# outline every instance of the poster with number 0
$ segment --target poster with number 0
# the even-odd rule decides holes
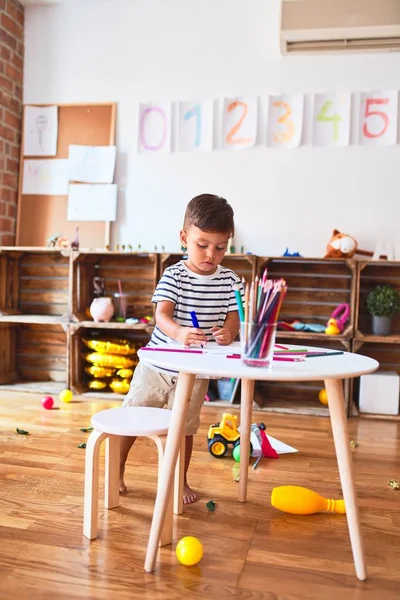
[[[171,103],[141,103],[139,106],[138,143],[138,148],[140,153],[156,153],[158,152],[167,153],[171,151]]]

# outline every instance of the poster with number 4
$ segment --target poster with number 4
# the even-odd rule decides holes
[[[350,142],[351,97],[351,93],[327,93],[323,94],[315,94],[314,99],[313,124],[313,145],[318,146],[328,146],[341,147],[348,146]]]
[[[395,145],[397,141],[398,113],[398,91],[381,91],[379,92],[362,93],[360,100],[360,129],[359,140],[361,145],[368,146],[376,146]]]

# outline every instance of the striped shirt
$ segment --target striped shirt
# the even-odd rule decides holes
[[[212,275],[202,275],[195,273],[188,268],[183,260],[169,267],[165,270],[152,298],[152,302],[157,303],[165,300],[173,302],[175,306],[173,316],[174,321],[180,325],[187,327],[193,327],[190,313],[195,310],[200,328],[211,341],[213,339],[211,331],[212,327],[223,327],[228,312],[238,311],[237,303],[234,291],[234,286],[238,286],[243,300],[243,287],[238,275],[220,264]],[[162,332],[156,324],[148,346],[155,346],[165,345],[174,341]],[[147,365],[156,370],[168,372],[164,369],[160,369],[146,362]]]

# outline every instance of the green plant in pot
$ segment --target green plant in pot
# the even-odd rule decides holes
[[[367,296],[367,307],[368,311],[372,316],[372,333],[375,335],[390,335],[391,331],[391,318],[400,312],[400,295],[396,289],[388,285],[379,285],[370,292]]]

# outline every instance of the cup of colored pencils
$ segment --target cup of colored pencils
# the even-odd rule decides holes
[[[247,366],[269,368],[272,364],[277,325],[280,309],[287,290],[286,282],[282,279],[268,281],[266,269],[261,279],[257,277],[250,284],[245,283],[244,307],[240,294],[236,296],[238,302],[240,321],[241,359]]]

